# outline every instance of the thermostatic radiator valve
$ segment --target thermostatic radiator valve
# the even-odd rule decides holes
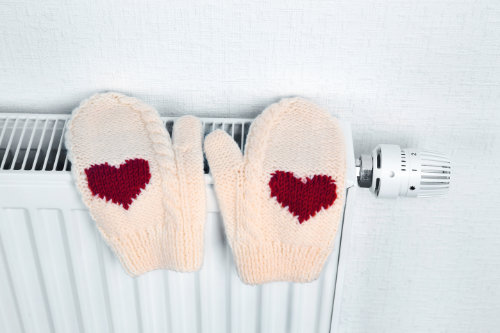
[[[421,150],[412,148],[401,149],[399,145],[384,144],[380,144],[373,151],[371,155],[361,155],[356,162],[358,177],[358,186],[365,188],[369,188],[377,197],[384,198],[394,198],[399,196],[410,197],[432,197],[446,194],[449,188],[451,172],[451,162],[447,155],[441,153]]]

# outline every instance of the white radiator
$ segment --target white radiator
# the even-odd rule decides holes
[[[73,184],[62,138],[68,115],[0,114],[0,332],[10,333],[25,332],[91,333],[110,332],[172,332],[176,333],[191,332],[237,333],[252,332],[289,333],[332,332],[338,323],[342,296],[343,270],[349,251],[349,209],[345,210],[344,218],[336,238],[336,246],[319,280],[309,284],[287,283],[283,282],[252,286],[245,285],[238,278],[231,253],[225,239],[222,221],[216,202],[210,176],[206,174],[208,201],[204,262],[201,271],[194,273],[180,273],[163,270],[150,272],[137,278],[129,277],[98,233]],[[251,121],[239,119],[203,119],[206,133],[218,127],[227,130],[242,147]],[[355,180],[355,169],[350,124],[342,123],[347,145],[348,163],[346,208],[352,202]],[[170,132],[174,118],[164,118]]]

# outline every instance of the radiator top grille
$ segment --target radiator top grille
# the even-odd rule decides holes
[[[28,171],[51,172],[66,172],[71,170],[71,163],[68,159],[64,139],[66,124],[70,120],[70,115],[24,114],[0,114],[0,171]],[[233,137],[242,150],[252,119],[216,118],[202,118],[204,136],[216,129],[224,130]],[[167,130],[172,135],[173,123],[177,117],[162,117]],[[205,160],[205,173],[208,173],[208,166]]]

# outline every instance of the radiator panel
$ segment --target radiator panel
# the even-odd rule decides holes
[[[244,285],[238,278],[230,249],[227,244],[210,177],[206,174],[208,207],[205,238],[205,250],[203,268],[197,273],[180,273],[163,270],[151,272],[136,278],[129,277],[97,231],[73,184],[62,139],[67,115],[0,115],[0,242],[0,332],[7,332],[214,332],[329,332],[332,325],[332,312],[338,312],[340,304],[339,293],[343,276],[337,276],[339,257],[346,258],[349,239],[342,239],[342,253],[339,248],[342,232],[337,233],[336,247],[318,280],[308,284],[278,282],[255,286]],[[226,130],[243,147],[250,120],[205,119],[204,128],[207,133],[218,127]],[[354,163],[349,126],[343,124],[348,146],[348,187],[354,184]],[[165,119],[167,129],[171,130],[173,119]],[[348,188],[347,202],[351,200],[353,188]],[[348,220],[343,220],[343,231],[348,227]]]

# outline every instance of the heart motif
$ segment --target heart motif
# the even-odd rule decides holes
[[[111,200],[114,204],[121,204],[126,211],[132,203],[133,199],[135,199],[146,186],[149,182],[151,177],[148,161],[138,158],[124,161],[119,167],[111,166],[107,163],[92,166],[84,170],[87,176],[88,185],[93,195],[98,197],[107,201]]]
[[[335,181],[330,176],[324,175],[316,175],[303,179],[295,177],[293,173],[278,170],[271,174],[271,178],[269,184],[271,191],[271,197],[275,197],[282,207],[287,207],[292,215],[298,217],[299,223],[301,224],[313,217],[322,209],[328,209],[334,202],[337,197]]]

